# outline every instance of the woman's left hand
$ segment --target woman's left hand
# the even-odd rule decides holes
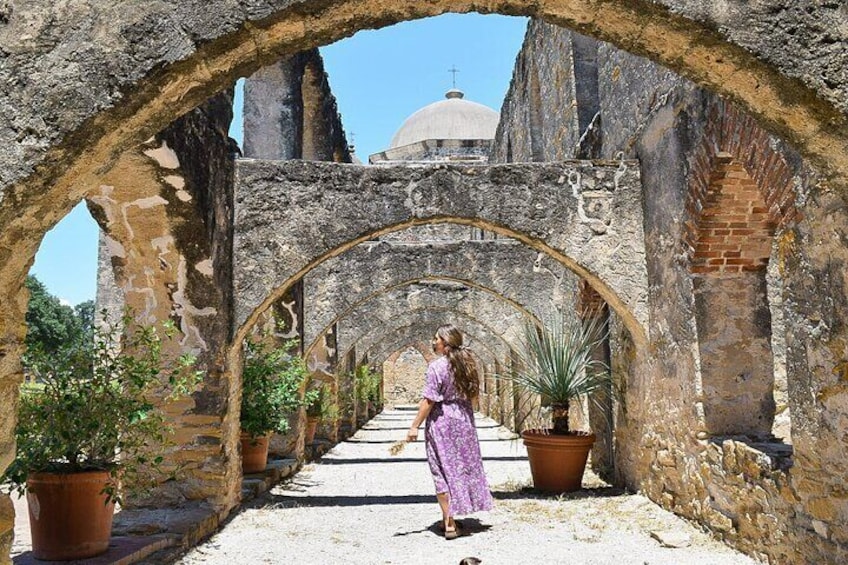
[[[412,427],[408,430],[406,438],[407,443],[408,442],[413,442],[417,440],[419,431],[418,428]]]

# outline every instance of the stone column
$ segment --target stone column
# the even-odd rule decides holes
[[[302,158],[308,160],[340,162],[348,163],[352,161],[335,98],[330,89],[328,78],[323,65],[323,61],[317,49],[309,51],[303,74],[301,95],[303,106],[303,131]]]
[[[305,59],[304,54],[298,54],[259,70],[245,81],[244,98],[244,157],[251,158],[281,160],[302,158],[302,147],[304,116],[301,89]]]
[[[168,420],[175,427],[174,446],[152,448],[166,457],[166,467],[181,468],[177,480],[162,484],[144,499],[127,499],[125,506],[158,506],[179,505],[188,500],[205,500],[226,513],[238,500],[240,492],[237,447],[238,424],[234,412],[226,358],[232,323],[232,301],[230,290],[231,223],[233,167],[232,146],[225,133],[232,116],[232,92],[224,92],[178,120],[143,145],[122,155],[111,169],[102,176],[99,189],[88,197],[89,207],[103,229],[101,268],[114,270],[111,276],[101,272],[98,298],[111,305],[127,304],[139,324],[158,324],[172,319],[180,332],[178,338],[163,345],[163,358],[172,360],[186,352],[197,354],[199,367],[205,374],[201,387],[188,399],[163,405]]]
[[[615,465],[613,403],[612,386],[608,386],[594,394],[588,400],[588,416],[590,429],[597,437],[592,449],[591,459],[593,469],[602,477],[609,480],[613,477]],[[609,371],[611,366],[610,321],[610,314],[608,306],[593,288],[585,281],[581,281],[578,302],[578,310],[584,325],[594,325],[605,337],[597,345],[592,353],[592,358],[603,363],[608,369],[594,369],[600,371]]]

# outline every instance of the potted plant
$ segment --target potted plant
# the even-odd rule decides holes
[[[108,325],[75,338],[50,354],[37,347],[29,349],[22,360],[30,382],[22,392],[16,429],[17,456],[4,474],[4,480],[28,498],[34,557],[45,560],[71,560],[95,556],[108,550],[114,507],[124,493],[142,490],[159,482],[163,457],[151,455],[151,446],[165,444],[170,428],[152,399],[163,398],[165,402],[187,395],[199,380],[201,373],[189,370],[195,360],[190,356],[185,356],[163,368],[161,338],[153,327],[136,327],[129,331]],[[166,323],[164,329],[168,338],[175,332],[173,324]],[[129,328],[131,317],[125,315],[122,328]]]
[[[244,473],[262,472],[267,465],[268,445],[271,433],[287,433],[289,429],[288,417],[302,407],[310,405],[317,397],[318,391],[308,391],[302,395],[301,391],[308,374],[305,364],[300,356],[290,353],[297,349],[291,341],[275,349],[262,342],[247,340],[245,344],[245,360],[243,372],[242,397],[240,417],[241,431],[242,465]]]
[[[607,365],[593,355],[606,335],[606,327],[599,317],[590,316],[585,320],[565,317],[557,312],[541,329],[528,322],[525,326],[519,356],[519,367],[510,378],[520,389],[539,396],[550,407],[552,424],[550,428],[527,429],[521,433],[527,449],[534,485],[539,490],[556,493],[573,491],[580,488],[588,454],[595,440],[594,434],[570,431],[568,420],[571,402],[586,399],[597,402],[596,394],[606,394],[610,390],[611,378]]]
[[[332,424],[338,419],[338,408],[334,402],[332,392],[329,384],[323,383],[320,387],[316,388],[317,396],[307,408],[307,420],[305,436],[305,444],[311,444],[314,440],[319,423]]]
[[[360,427],[373,415],[374,407],[379,399],[380,374],[374,371],[367,365],[360,365],[354,372],[354,383],[357,414],[357,423]]]

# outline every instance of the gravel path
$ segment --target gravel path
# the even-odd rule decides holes
[[[579,564],[641,565],[697,563],[701,565],[754,564],[751,559],[710,538],[685,521],[651,503],[647,498],[614,490],[587,472],[583,490],[565,497],[542,497],[530,491],[529,468],[521,441],[490,419],[478,416],[477,421],[486,471],[496,502],[494,510],[461,520],[467,535],[446,542],[436,530],[440,516],[421,442],[410,444],[396,456],[389,455],[389,446],[403,437],[415,413],[397,409],[379,414],[351,439],[336,446],[320,462],[304,468],[300,473],[236,515],[219,533],[180,560],[184,565],[261,563],[334,564],[458,564],[463,557],[478,557],[484,565]],[[667,548],[651,537],[652,532],[689,541],[686,548]]]

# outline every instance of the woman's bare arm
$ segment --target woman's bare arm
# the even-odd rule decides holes
[[[416,441],[418,436],[419,428],[430,412],[434,403],[431,399],[423,398],[419,403],[418,411],[414,420],[407,434],[407,441]]]

